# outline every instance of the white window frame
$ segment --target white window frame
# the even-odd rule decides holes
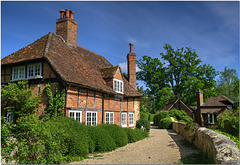
[[[114,124],[114,112],[105,112],[105,123],[108,124]],[[112,118],[111,116],[112,114]]]
[[[21,80],[25,79],[25,66],[24,65],[22,66],[17,66],[12,68],[12,78],[13,82],[15,80]],[[23,73],[22,76],[24,77],[20,77],[20,70],[23,69]],[[15,78],[15,74],[17,74],[17,78]]]
[[[81,123],[82,123],[82,111],[70,110],[69,109],[69,113],[68,117],[73,119]],[[77,113],[80,113],[80,120],[77,120]],[[73,117],[71,117],[70,113],[73,113]]]
[[[123,81],[117,79],[113,79],[113,90],[118,93],[122,93],[123,95],[124,89],[124,85]]]
[[[121,126],[123,127],[127,127],[127,113],[123,112],[125,113],[121,113]],[[123,117],[124,116],[126,117]],[[126,120],[123,120],[124,119]]]
[[[88,111],[86,112],[86,125],[90,125],[90,126],[97,126],[97,120],[98,118],[97,118],[97,112],[96,111]],[[96,114],[96,121],[95,120],[96,124],[95,125],[93,124],[94,123],[93,118],[92,118],[93,116],[92,114]],[[90,116],[91,118],[90,119],[92,120],[88,121],[88,114],[91,114]],[[89,122],[90,122],[90,123]],[[89,124],[88,123],[89,123]]]
[[[27,65],[27,77],[28,79],[35,78],[42,78],[42,63],[34,63],[36,64],[31,64]],[[31,76],[29,75],[30,67],[33,67],[33,71],[32,69],[33,75]],[[39,71],[40,73],[39,74],[35,73],[37,72],[37,69],[41,70]],[[38,67],[39,65],[39,69]]]
[[[134,113],[133,112],[129,112],[129,126],[134,126]],[[132,114],[132,118],[131,116]]]
[[[13,122],[13,113],[11,112],[7,112],[6,121],[6,123],[11,122]],[[11,120],[10,122],[9,120],[9,115]]]

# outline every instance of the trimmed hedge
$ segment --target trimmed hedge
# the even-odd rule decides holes
[[[116,149],[116,145],[113,139],[110,135],[106,130],[99,126],[96,127],[88,126],[88,132],[90,137],[91,137],[89,145],[89,152],[92,153],[92,152],[111,151],[115,149]]]
[[[128,142],[128,138],[126,133],[123,129],[123,128],[118,126],[114,124],[102,124],[98,126],[106,130],[110,135],[113,139],[117,147],[121,147],[126,145]]]
[[[127,134],[128,138],[128,143],[132,143],[143,139],[146,137],[148,137],[148,133],[147,132],[140,129],[134,129],[128,128],[124,128],[124,130]]]
[[[159,123],[161,119],[165,118],[169,118],[170,116],[169,117],[169,112],[167,111],[161,111],[155,115],[154,114],[153,122],[154,120],[154,125],[159,126]]]
[[[141,129],[143,126],[144,131],[149,132],[150,130],[150,122],[147,120],[141,119],[137,121],[136,124],[136,128],[137,128]]]
[[[148,120],[149,114],[142,112],[140,112],[140,119]]]
[[[171,129],[172,127],[172,122],[171,118],[164,118],[160,120],[159,124],[159,128],[162,129]]]

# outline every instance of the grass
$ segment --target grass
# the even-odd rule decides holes
[[[178,164],[215,164],[213,159],[208,158],[208,157],[207,153],[199,152],[201,153],[195,153],[188,155],[187,155],[183,158],[179,160]]]

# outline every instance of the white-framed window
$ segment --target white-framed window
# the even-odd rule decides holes
[[[25,79],[25,66],[16,66],[18,67],[13,67],[12,70],[12,80],[21,80]]]
[[[42,77],[42,64],[41,63],[37,63],[35,64],[31,64],[27,66],[27,78],[33,78]]]
[[[127,113],[121,113],[121,126],[123,127],[127,127]]]
[[[123,93],[123,81],[116,79],[114,79],[113,82],[113,87],[114,91],[119,93]]]
[[[134,126],[134,113],[133,112],[129,112],[129,126]]]
[[[82,111],[69,110],[69,117],[76,120],[77,121],[81,123],[82,121]]]
[[[114,124],[114,112],[105,112],[105,123],[108,124]]]
[[[86,125],[95,126],[97,126],[97,112],[87,112],[86,117]]]
[[[205,115],[204,120],[205,118],[205,124],[215,124],[215,123],[217,120],[217,114],[205,114],[204,117]]]
[[[11,112],[7,112],[6,122],[13,122],[13,113]]]

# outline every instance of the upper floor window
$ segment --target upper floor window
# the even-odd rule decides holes
[[[116,79],[114,79],[113,85],[114,91],[119,93],[123,93],[123,81]]]
[[[13,67],[12,70],[12,80],[20,80],[25,79],[25,66],[16,66],[18,67]]]
[[[31,64],[27,66],[27,78],[33,78],[42,77],[42,67],[41,63],[37,63],[35,64]]]

